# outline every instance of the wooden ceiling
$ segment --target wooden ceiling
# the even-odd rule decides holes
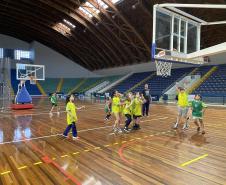
[[[100,13],[93,12],[92,17],[77,8],[81,7],[94,11],[88,7],[84,0],[0,0],[0,33],[12,36],[28,42],[38,41],[59,52],[77,63],[90,70],[94,70],[112,67],[141,63],[150,61],[150,48],[152,37],[152,8],[154,4],[167,2],[176,3],[203,3],[226,4],[226,0],[182,0],[178,1],[168,0],[123,0],[116,5],[110,0],[88,0]],[[219,26],[209,26],[202,30],[202,48],[226,41],[226,25]],[[193,9],[187,11],[195,15],[202,16],[206,19],[222,20],[226,20],[226,11],[206,10]],[[65,19],[77,27],[73,28],[62,27],[62,24],[69,26],[63,20]],[[103,8],[102,2],[109,8]]]

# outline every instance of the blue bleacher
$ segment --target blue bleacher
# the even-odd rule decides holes
[[[167,88],[173,83],[183,76],[188,74],[195,68],[181,68],[179,69],[172,69],[171,74],[171,76],[169,77],[163,78],[165,77],[157,76],[156,75],[145,83],[149,84],[149,86],[151,90],[151,94],[154,96],[158,96],[162,95],[163,91]],[[144,84],[139,85],[134,91],[138,91],[141,92],[143,90],[144,86]]]
[[[219,65],[218,68],[218,70],[212,74],[209,78],[196,89],[194,93],[197,93],[202,95],[203,96],[225,96],[226,94],[226,65]],[[211,65],[210,67],[212,67]],[[201,67],[200,69],[202,69]]]
[[[151,89],[152,95],[155,95],[160,96],[164,90],[168,87],[178,79],[182,77],[182,76],[191,72],[194,68],[185,68],[181,69],[173,69],[170,77],[165,78],[157,76],[155,76],[146,82],[147,83],[148,83]],[[130,76],[130,77],[123,81],[119,84],[117,86],[113,87],[111,91],[112,91],[115,89],[122,93],[126,92],[128,90],[141,81],[153,73],[154,72],[144,72],[142,73],[136,73]],[[143,88],[144,84],[142,84],[132,91],[134,92],[139,92],[143,90]]]
[[[151,75],[152,72],[144,72],[142,73],[135,73],[133,74],[128,78],[117,85],[113,87],[112,86],[111,92],[115,90],[117,90],[121,93],[125,93],[124,92],[131,88],[142,80]]]
[[[38,88],[37,89],[37,85],[34,85],[30,84],[30,81],[26,81],[26,83],[25,81],[26,87],[30,95],[41,95],[41,94]],[[19,81],[16,79],[16,71],[17,70],[13,69],[11,71],[11,84],[15,94],[17,93]]]

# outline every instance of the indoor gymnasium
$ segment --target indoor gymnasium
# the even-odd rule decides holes
[[[226,0],[173,0],[26,0],[0,0],[0,185],[226,185]]]

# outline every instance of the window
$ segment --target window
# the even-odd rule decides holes
[[[102,0],[96,0],[99,6],[105,9],[108,8],[108,4],[107,6]]]
[[[65,19],[63,19],[63,22],[67,24],[69,26],[73,28],[77,27],[69,21]]]
[[[30,52],[30,51],[19,50],[15,50],[14,52],[14,56],[15,60],[27,59],[31,59]]]
[[[112,4],[113,2],[114,4],[119,2],[120,1],[122,0],[112,0]]]
[[[90,12],[85,9],[81,7],[79,7],[79,10],[91,18],[92,17],[94,16],[90,13]]]
[[[92,3],[86,2],[84,7],[82,7],[88,11],[90,12],[88,13],[93,13],[98,14],[101,12],[91,4]]]
[[[52,28],[57,31],[63,35],[66,36],[71,35],[71,29],[66,25],[62,23],[58,23]]]
[[[3,58],[3,48],[0,48],[0,58]]]

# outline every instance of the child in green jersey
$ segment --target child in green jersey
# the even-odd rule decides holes
[[[196,96],[195,94],[194,100],[190,102],[189,103],[190,108],[190,112],[192,112],[192,117],[196,126],[197,126],[197,130],[199,133],[200,129],[202,130],[202,134],[205,134],[205,132],[203,120],[203,116],[205,109],[206,108],[207,108],[206,104],[201,101],[201,97],[198,93]]]
[[[52,113],[55,107],[57,107],[57,114],[59,115],[60,114],[58,106],[58,102],[57,95],[58,94],[54,93],[50,96],[50,100],[52,105],[50,112],[50,116],[54,115]]]
[[[111,115],[111,99],[112,98],[108,97],[106,99],[104,110],[106,114],[105,119],[107,121],[110,119]]]

